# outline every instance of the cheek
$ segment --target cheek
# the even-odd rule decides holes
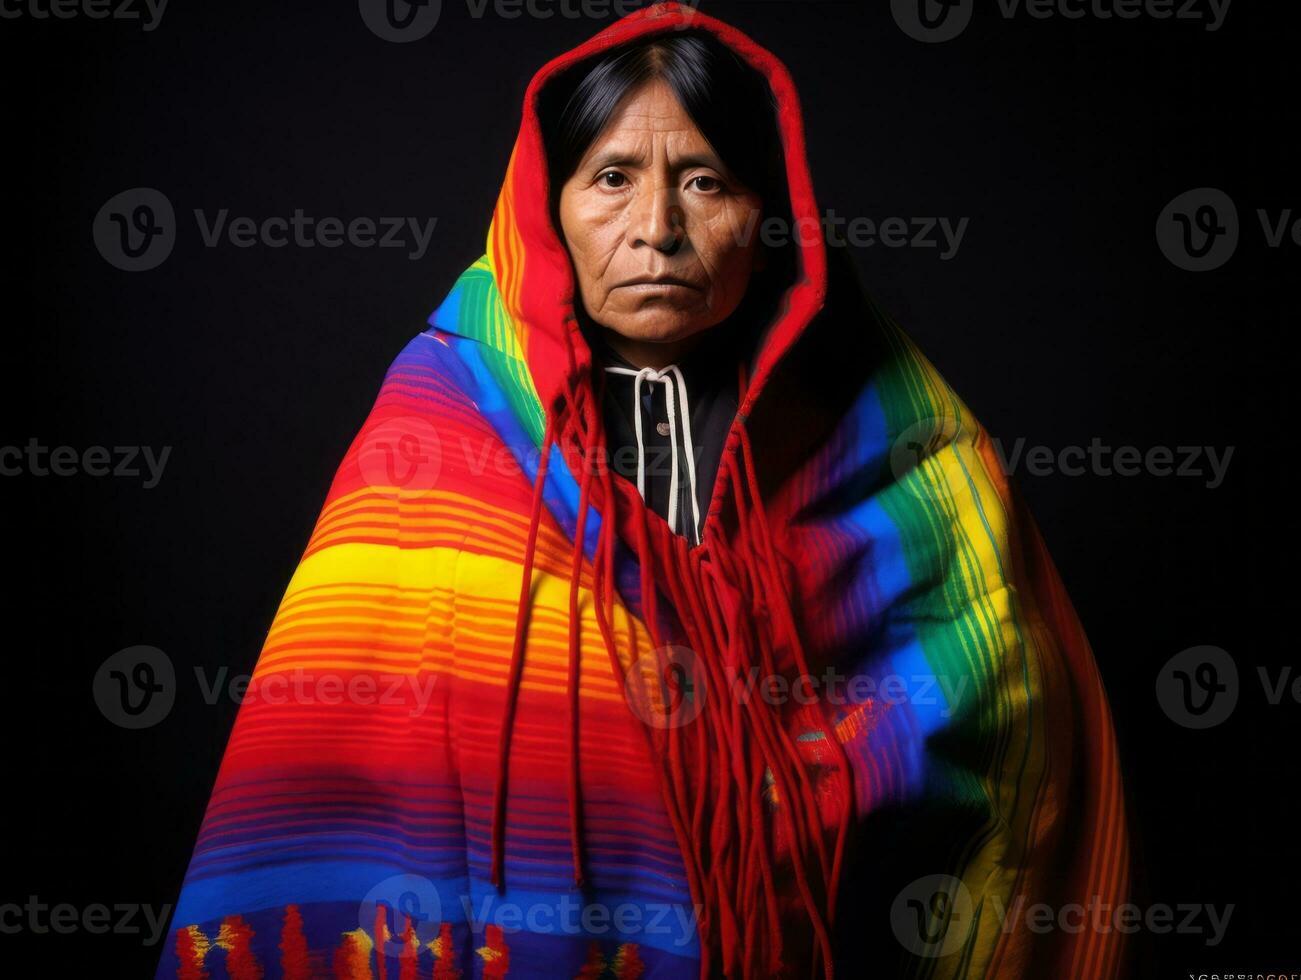
[[[702,231],[698,247],[703,262],[720,281],[715,286],[728,293],[743,290],[753,262],[754,246],[758,225],[757,216],[751,208],[737,204],[727,204],[705,218],[701,225]]]
[[[617,222],[607,214],[592,208],[584,209],[576,209],[565,223],[565,237],[579,276],[586,286],[598,286],[609,265],[610,259],[623,237]]]

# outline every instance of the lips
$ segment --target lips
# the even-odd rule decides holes
[[[650,276],[645,276],[627,280],[618,284],[616,288],[632,286],[678,286],[698,290],[703,288],[698,284],[679,277],[667,276],[654,277]]]

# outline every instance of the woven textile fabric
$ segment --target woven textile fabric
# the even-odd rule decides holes
[[[373,408],[344,458],[257,661],[199,831],[157,976],[189,978],[663,977],[856,975],[868,963],[888,977],[1115,977],[1122,966],[1122,932],[1088,926],[1042,934],[1013,924],[1017,908],[1123,903],[1130,869],[1120,777],[1108,705],[1087,640],[1033,519],[1001,466],[989,434],[906,334],[866,298],[844,253],[824,243],[809,174],[798,95],[783,64],[733,27],[669,2],[627,16],[536,72],[482,255],[472,262],[387,371]],[[537,95],[561,71],[628,40],[688,28],[712,32],[769,81],[780,119],[791,212],[799,228],[799,270],[748,365],[698,547],[689,548],[605,460],[591,354],[575,319],[571,265],[550,221]]]

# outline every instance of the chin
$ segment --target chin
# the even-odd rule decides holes
[[[609,325],[611,329],[628,339],[656,343],[671,343],[685,339],[713,325],[710,321],[696,314],[684,313],[676,315],[657,312],[615,318]]]

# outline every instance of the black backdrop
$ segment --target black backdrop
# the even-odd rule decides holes
[[[446,0],[437,27],[417,42],[389,43],[367,28],[356,3],[170,4],[151,31],[140,20],[36,17],[45,3],[10,0],[0,30],[6,148],[5,375],[0,446],[171,448],[160,477],[57,475],[20,462],[0,478],[6,563],[5,853],[0,902],[172,904],[237,706],[229,695],[208,702],[194,672],[226,680],[249,671],[339,460],[373,399],[384,369],[482,245],[532,71],[609,20],[565,15],[579,3],[534,3],[553,17],[471,16],[466,3]],[[1282,395],[1297,311],[1275,304],[1299,266],[1295,239],[1271,247],[1256,211],[1298,220],[1294,31],[1261,4],[1232,3],[1218,31],[1199,20],[1085,16],[1039,18],[982,2],[962,35],[938,44],[908,37],[884,3],[706,2],[703,9],[745,30],[785,60],[802,91],[819,206],[850,217],[967,220],[960,247],[854,247],[861,275],[1005,446],[1211,447],[1232,454],[1218,486],[1203,455],[1200,476],[1016,471],[1092,640],[1116,715],[1146,903],[1234,905],[1224,941],[1209,947],[1206,935],[1138,933],[1152,976],[1191,971],[1301,970],[1295,923],[1298,846],[1292,828],[1298,701],[1269,704],[1256,670],[1301,669],[1290,634],[1293,572],[1275,555],[1292,549],[1293,441]],[[193,211],[214,215],[437,218],[428,249],[204,244]],[[159,950],[132,933],[41,932],[23,921],[0,934],[0,958],[40,955],[50,975],[150,976]],[[1183,728],[1157,706],[1157,677],[1172,655],[1203,644],[1225,648],[1237,662],[1242,697],[1234,714],[1209,730]],[[138,731],[116,726],[95,704],[92,679],[111,653],[140,643],[162,649],[177,667],[177,700],[164,720]],[[91,228],[106,201],[139,186],[160,190],[178,215],[174,249],[155,269],[123,272],[98,249]],[[1158,247],[1157,216],[1180,193],[1219,187],[1239,210],[1240,244],[1220,268],[1190,272]]]

